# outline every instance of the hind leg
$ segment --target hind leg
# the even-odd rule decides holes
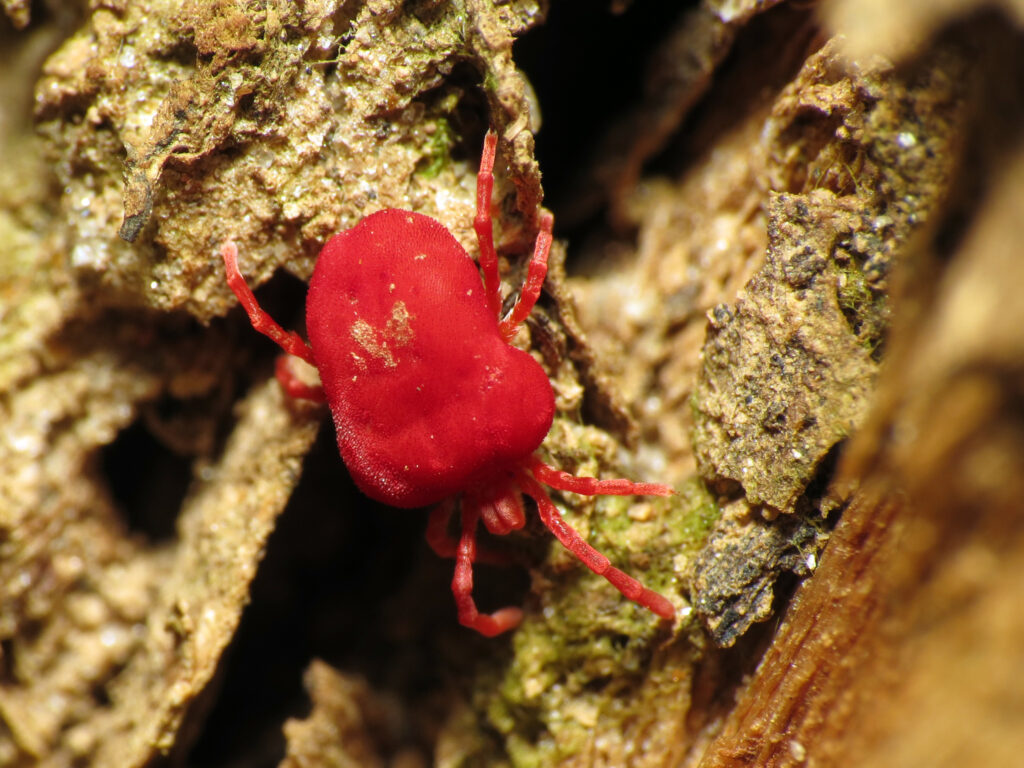
[[[501,609],[492,614],[483,614],[478,611],[472,595],[473,587],[473,563],[476,557],[476,530],[480,514],[479,509],[472,505],[464,505],[462,511],[462,533],[457,546],[455,571],[452,583],[452,589],[456,604],[460,623],[488,637],[495,636],[518,626],[523,618],[521,609],[512,607]]]
[[[613,566],[607,558],[582,539],[578,532],[564,520],[545,490],[529,472],[524,470],[519,477],[521,490],[535,500],[541,520],[563,545],[594,573],[604,578],[629,599],[666,619],[674,619],[675,609],[669,600]]]

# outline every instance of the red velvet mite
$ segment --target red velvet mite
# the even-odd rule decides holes
[[[244,306],[255,329],[319,370],[321,386],[307,386],[292,375],[285,355],[278,360],[277,378],[290,396],[328,402],[334,421],[340,453],[361,492],[374,499],[399,508],[432,507],[426,539],[439,556],[456,558],[453,587],[460,623],[490,637],[513,628],[521,622],[522,610],[511,606],[490,614],[479,613],[472,596],[477,524],[480,518],[491,533],[502,535],[525,525],[523,493],[535,500],[542,523],[585,565],[615,586],[623,595],[668,620],[675,616],[672,602],[614,567],[564,521],[542,485],[585,495],[670,495],[671,488],[657,484],[575,477],[547,465],[534,455],[553,422],[555,398],[544,369],[528,354],[508,344],[537,301],[546,273],[554,220],[543,213],[527,278],[515,306],[500,320],[502,302],[490,212],[497,135],[487,133],[478,176],[475,228],[479,245],[479,268],[444,226],[426,215],[395,209],[381,210],[330,239],[321,251],[309,287],[306,308],[308,346],[296,333],[284,331],[259,305],[238,269],[236,245],[229,241],[221,248],[229,286]],[[447,523],[461,494],[461,537],[449,537]]]

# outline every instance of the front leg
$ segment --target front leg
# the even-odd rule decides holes
[[[291,355],[280,355],[275,362],[275,374],[282,388],[288,396],[297,399],[304,399],[320,403],[326,402],[326,396],[321,385],[309,384],[296,375],[291,366]]]
[[[316,368],[312,350],[298,334],[292,331],[285,331],[259,304],[240,272],[237,261],[238,252],[235,243],[229,240],[222,245],[221,254],[225,267],[227,283],[245,309],[254,329],[265,335],[279,345],[286,353],[299,357]]]
[[[540,228],[536,237],[534,253],[528,266],[527,275],[516,302],[506,318],[500,322],[500,330],[505,340],[511,340],[520,325],[531,312],[540,295],[547,272],[549,254],[552,243],[553,215],[542,211],[540,218]]]

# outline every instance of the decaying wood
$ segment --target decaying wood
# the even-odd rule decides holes
[[[1024,305],[1017,296],[1024,276],[1013,234],[1024,211],[1024,153],[1019,152],[1003,169],[999,169],[951,266],[933,286],[923,272],[920,284],[908,288],[907,300],[922,300],[920,316],[897,331],[893,366],[884,375],[871,423],[855,439],[838,481],[859,484],[814,576],[796,592],[787,617],[701,766],[866,765],[1012,765],[1024,752],[1024,699],[1014,673],[1024,658],[1024,556],[1024,426],[1020,407],[1024,393]],[[936,265],[922,254],[920,265]]]

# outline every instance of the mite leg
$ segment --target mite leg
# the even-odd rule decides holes
[[[471,505],[464,505],[462,511],[462,533],[457,547],[455,571],[452,586],[460,623],[489,637],[495,636],[518,626],[522,618],[522,611],[518,608],[510,607],[499,610],[490,615],[479,613],[472,596],[473,584],[473,563],[476,557],[476,529],[479,517],[479,511]]]
[[[480,250],[479,262],[483,277],[485,291],[490,308],[496,317],[500,315],[502,302],[500,290],[500,280],[498,270],[498,262],[493,240],[493,227],[490,211],[493,183],[493,167],[496,153],[497,135],[492,129],[486,135],[477,178],[477,204],[474,225]]]
[[[490,209],[493,187],[493,169],[496,151],[497,136],[492,129],[486,134],[477,180],[477,205],[474,226],[480,250],[479,261],[489,305],[495,315],[500,316],[502,302],[497,257],[493,240],[493,226]],[[528,316],[539,297],[547,270],[547,265],[552,239],[553,216],[545,211],[540,218],[540,229],[537,236],[533,256],[528,267],[527,276],[516,303],[506,318],[500,322],[501,333],[506,340],[511,339],[520,323]]]
[[[526,470],[519,477],[520,488],[536,501],[541,520],[563,545],[596,574],[603,577],[629,599],[666,619],[673,619],[675,614],[674,607],[669,600],[611,565],[609,560],[586,542],[579,535],[562,517],[542,486]]]
[[[541,482],[556,489],[590,496],[601,495],[646,495],[669,496],[675,491],[667,485],[651,483],[639,483],[620,478],[603,480],[587,477],[578,477],[557,469],[546,464],[535,456],[530,456],[526,462],[527,469]]]
[[[490,533],[497,535],[504,535],[524,527],[526,520],[522,497],[514,475],[500,480],[493,480],[483,487],[467,491],[466,498],[478,509],[485,526]]]
[[[540,294],[545,279],[552,238],[553,217],[549,212],[542,212],[540,219],[540,229],[537,235],[533,257],[528,266],[528,272],[518,299],[507,317],[500,322],[500,330],[506,340],[511,339],[514,335],[518,326],[531,312]]]
[[[308,384],[297,376],[291,368],[289,355],[280,355],[275,362],[275,375],[286,394],[293,398],[308,400],[321,403],[326,402],[326,397],[322,386]]]
[[[456,557],[458,545],[458,539],[450,535],[448,531],[448,526],[454,510],[454,500],[446,499],[430,509],[425,536],[427,543],[438,556],[443,559]]]
[[[237,260],[237,246],[231,241],[227,241],[222,246],[221,253],[225,267],[228,285],[246,310],[253,328],[275,342],[287,353],[301,358],[311,365],[316,366],[311,349],[296,332],[287,332],[262,309],[239,271]]]
[[[456,558],[459,540],[449,533],[449,523],[454,511],[454,499],[447,499],[430,509],[425,535],[425,539],[432,550],[441,558]],[[478,562],[496,565],[508,565],[513,561],[506,552],[494,551],[476,546],[474,562]],[[475,504],[474,500],[468,496],[463,499],[463,506],[471,506]]]

